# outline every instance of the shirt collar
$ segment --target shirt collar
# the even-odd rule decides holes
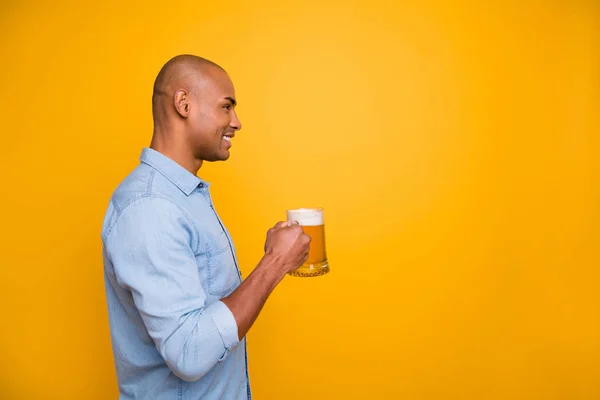
[[[140,161],[150,166],[155,169],[187,195],[189,196],[199,185],[208,186],[208,184],[184,168],[173,160],[153,149],[149,148],[144,148],[140,156]]]

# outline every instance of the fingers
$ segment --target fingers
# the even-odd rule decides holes
[[[307,245],[309,245],[311,243],[312,239],[312,237],[306,234],[303,235]]]
[[[296,225],[299,223],[296,221],[279,221],[275,226],[276,229],[279,229],[292,226],[292,225]]]
[[[281,221],[276,224],[275,224],[274,228],[277,229],[283,228],[283,227],[287,226],[287,221]]]

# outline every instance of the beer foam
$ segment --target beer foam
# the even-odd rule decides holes
[[[299,208],[301,209],[290,210],[289,209],[287,213],[288,221],[297,221],[300,225],[305,226],[317,226],[324,225],[323,210],[319,209]]]

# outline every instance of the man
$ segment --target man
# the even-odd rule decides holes
[[[264,256],[251,274],[242,282],[231,237],[216,212],[211,199],[208,183],[196,176],[204,161],[223,161],[229,159],[232,140],[241,127],[235,111],[236,103],[234,88],[226,72],[211,61],[191,55],[180,55],[168,61],[157,75],[152,98],[154,130],[150,148],[143,149],[138,167],[127,176],[115,191],[108,206],[102,231],[106,292],[113,349],[121,399],[251,399],[245,337],[270,294],[287,273],[299,267],[307,258],[310,239],[297,224],[279,222],[267,232]]]

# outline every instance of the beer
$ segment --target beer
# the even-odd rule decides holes
[[[328,273],[329,269],[326,252],[324,226],[323,209],[319,208],[300,208],[302,209],[290,210],[287,211],[287,217],[288,221],[297,221],[302,228],[304,233],[311,237],[311,241],[309,251],[308,258],[303,265],[289,274],[293,276],[304,277],[320,276]]]

